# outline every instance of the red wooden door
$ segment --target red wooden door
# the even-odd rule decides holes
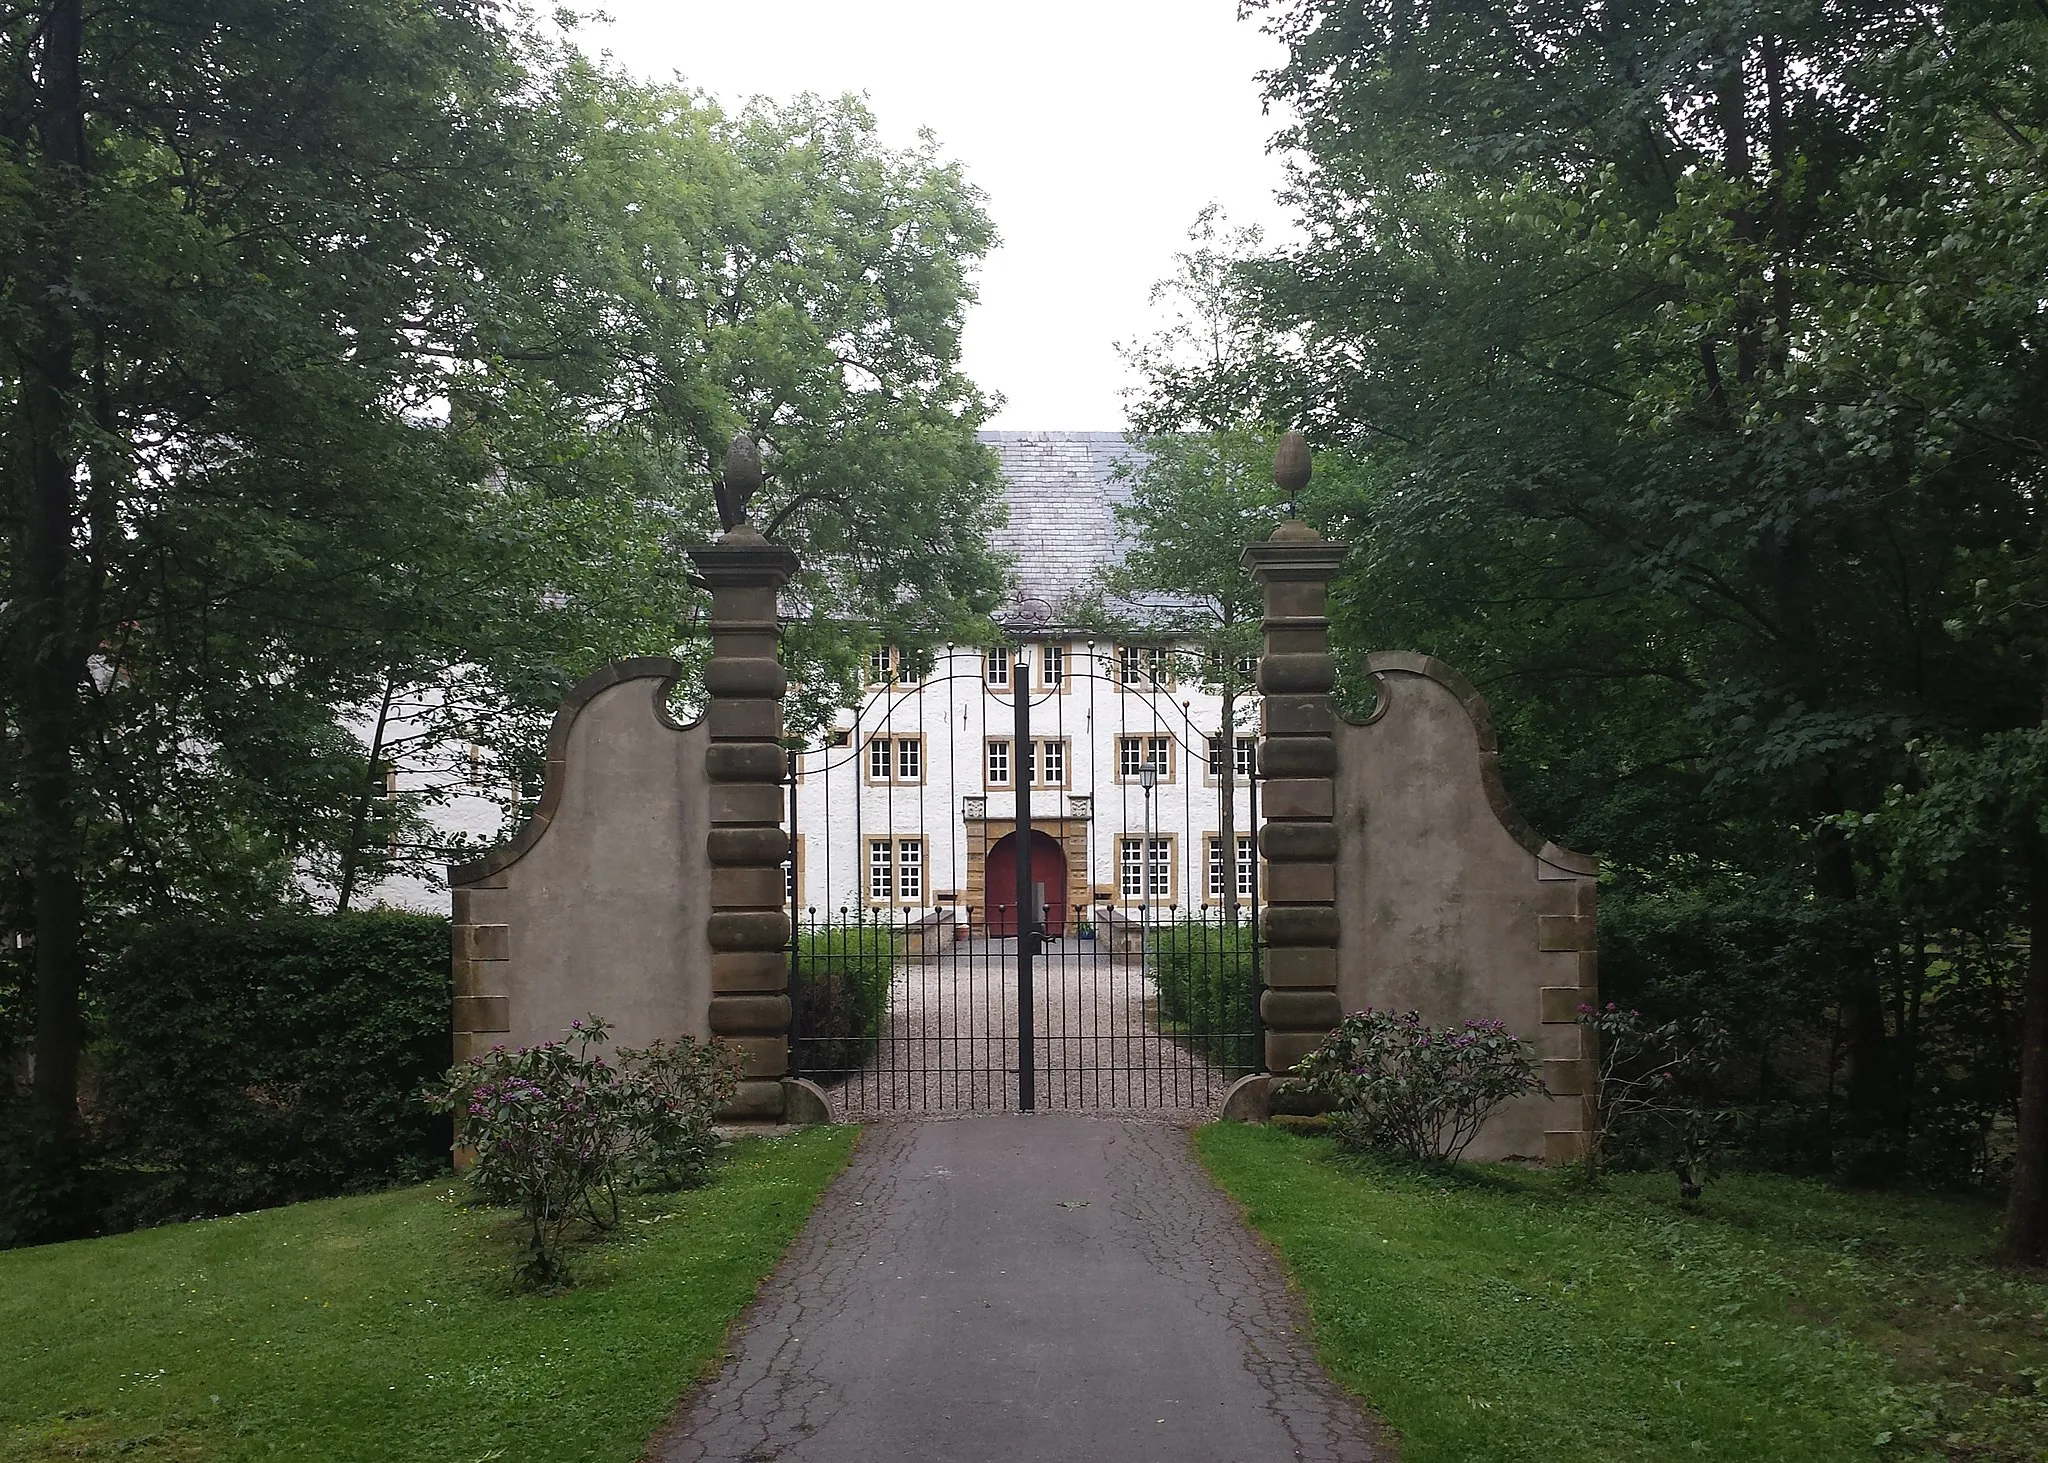
[[[1016,841],[1014,833],[1003,836],[988,852],[985,869],[986,926],[989,937],[1010,938],[1017,934]],[[1063,935],[1066,915],[1066,861],[1061,847],[1048,834],[1032,830],[1031,877],[1036,899],[1044,911],[1044,933],[1053,939]]]

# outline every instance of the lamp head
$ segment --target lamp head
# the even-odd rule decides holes
[[[1141,765],[1139,773],[1139,781],[1142,788],[1148,793],[1154,789],[1158,780],[1158,770],[1156,764],[1148,761]]]

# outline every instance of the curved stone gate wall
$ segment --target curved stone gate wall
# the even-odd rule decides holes
[[[455,1058],[458,1062],[498,1044],[516,1047],[559,1039],[572,1021],[596,1013],[613,1025],[618,1045],[637,1046],[679,1034],[709,1036],[711,869],[706,851],[709,811],[705,724],[679,725],[666,712],[666,695],[683,668],[668,657],[616,662],[576,685],[551,728],[542,804],[512,841],[479,860],[450,868],[454,918]]]
[[[1567,1161],[1580,1155],[1589,1120],[1586,1031],[1577,1023],[1577,1006],[1597,1000],[1594,860],[1542,839],[1516,812],[1501,782],[1490,714],[1483,698],[1458,672],[1428,656],[1378,652],[1366,664],[1379,683],[1380,705],[1364,725],[1339,720],[1336,727],[1338,994],[1343,1009],[1415,1010],[1434,1026],[1455,1025],[1469,1018],[1496,1018],[1537,1046],[1550,1098],[1527,1098],[1502,1111],[1484,1128],[1469,1156]]]

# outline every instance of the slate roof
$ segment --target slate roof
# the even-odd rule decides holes
[[[1111,476],[1117,463],[1141,458],[1120,432],[984,431],[978,437],[999,459],[1009,510],[1009,523],[993,534],[994,547],[1014,557],[1015,583],[1011,600],[998,619],[1045,623],[1058,621],[1061,608],[1093,592],[1097,571],[1119,558],[1121,538],[1112,505],[1129,499],[1130,483]]]

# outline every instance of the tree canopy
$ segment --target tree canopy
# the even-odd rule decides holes
[[[400,697],[432,710],[430,731],[478,743],[511,786],[535,767],[548,716],[568,683],[620,654],[700,654],[704,597],[688,583],[680,550],[715,533],[713,468],[741,429],[762,441],[769,475],[755,518],[805,555],[792,672],[819,707],[841,697],[865,644],[879,635],[910,645],[962,632],[994,605],[1001,576],[986,547],[995,468],[973,437],[987,407],[958,369],[960,319],[992,232],[977,193],[932,139],[891,150],[860,103],[806,97],[730,111],[685,88],[634,83],[513,10],[467,0],[157,0],[118,6],[39,0],[0,16],[0,416],[7,438],[0,628],[0,929],[22,932],[21,987],[0,998],[0,1041],[33,1027],[41,1126],[59,1138],[75,1119],[76,1064],[96,966],[129,926],[175,909],[248,909],[293,896],[306,874],[343,877],[404,822],[350,722]]]
[[[1681,1010],[1709,1003],[1743,1031],[1766,1149],[1851,1175],[1995,1173],[1993,1129],[2013,1111],[2028,902],[2045,810],[2009,742],[2040,724],[2047,671],[2041,622],[2044,201],[2048,201],[2048,11],[1977,3],[1761,6],[1745,0],[1491,7],[1408,0],[1259,0],[1249,8],[1289,49],[1267,88],[1287,114],[1301,244],[1234,246],[1219,277],[1236,321],[1227,360],[1167,349],[1146,357],[1145,425],[1158,431],[1264,421],[1302,425],[1342,468],[1318,503],[1329,532],[1358,546],[1332,606],[1342,645],[1427,650],[1471,673],[1493,699],[1516,796],[1545,831],[1604,856],[1603,975],[1611,995]],[[2018,824],[1979,819],[1973,864],[1993,887],[1930,906],[1926,841],[1877,836],[1958,777],[2023,798]]]

